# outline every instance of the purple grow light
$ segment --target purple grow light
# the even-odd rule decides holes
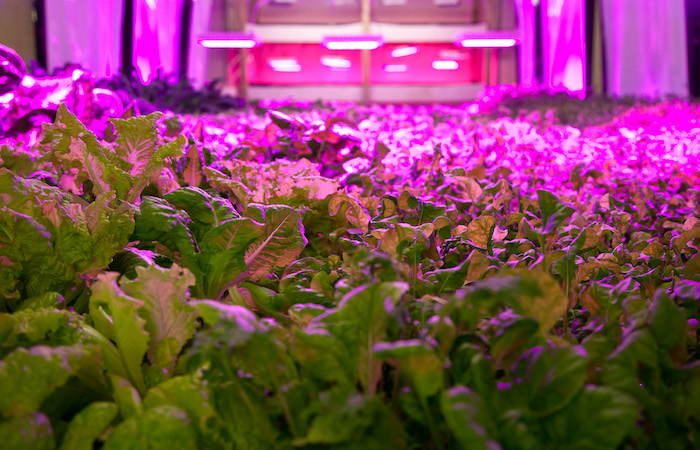
[[[324,47],[330,50],[373,50],[383,46],[385,42],[382,36],[378,35],[361,35],[359,36],[327,36],[322,39],[321,44]]]
[[[472,33],[458,33],[455,38],[455,45],[463,47],[474,48],[503,48],[512,47],[520,43],[520,39],[519,34],[515,31],[486,31],[488,32]]]
[[[221,32],[223,33],[209,34],[200,36],[197,42],[204,47],[209,48],[237,48],[241,49],[259,47],[262,43],[262,39],[259,34],[246,32]]]

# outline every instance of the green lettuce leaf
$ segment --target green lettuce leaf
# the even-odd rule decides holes
[[[110,312],[112,321],[114,325],[114,339],[128,379],[140,393],[145,393],[146,388],[141,367],[142,360],[148,348],[151,338],[149,333],[146,329],[146,320],[139,316],[139,311],[144,305],[144,301],[130,296],[124,293],[117,283],[118,273],[109,272],[98,276],[98,280],[93,286],[89,304],[90,316],[94,317],[100,314],[99,308]]]
[[[193,335],[195,331],[195,323],[198,313],[187,303],[188,297],[188,288],[195,283],[195,278],[189,270],[173,265],[170,269],[166,270],[157,266],[141,267],[136,268],[137,278],[133,280],[123,280],[119,285],[125,294],[143,301],[143,305],[138,312],[146,320],[145,327],[150,336],[148,356],[152,365],[169,371],[173,370],[179,354],[184,345]]]
[[[57,388],[65,384],[71,376],[75,374],[92,356],[92,351],[79,345],[71,346],[50,347],[42,345],[37,345],[28,349],[22,348],[16,349],[0,361],[0,384],[3,394],[0,398],[0,415],[7,417],[20,417],[38,410],[42,402]]]
[[[144,408],[149,409],[167,405],[172,405],[184,411],[197,431],[199,448],[225,448],[227,444],[222,422],[212,404],[209,392],[202,381],[191,375],[186,375],[170,379],[151,389],[143,401]]]
[[[568,407],[556,414],[542,420],[541,424],[550,444],[551,448],[563,448],[581,450],[594,448],[604,450],[611,450],[619,448],[626,436],[633,432],[638,416],[638,406],[633,398],[612,388],[587,386],[579,392]]]
[[[51,450],[55,448],[55,439],[51,422],[47,416],[40,412],[35,412],[4,422],[0,423],[0,440],[4,448],[11,449],[42,450]]]
[[[346,294],[336,308],[317,317],[312,323],[316,326],[326,328],[343,342],[350,352],[349,357],[352,362],[352,366],[356,368],[356,376],[367,393],[373,394],[376,388],[376,384],[381,374],[381,364],[372,353],[373,346],[385,337],[386,329],[385,322],[388,316],[387,308],[391,308],[408,289],[408,285],[401,282],[381,282],[370,285],[358,287]]]
[[[197,448],[196,434],[186,413],[173,405],[166,405],[144,410],[141,414],[134,415],[118,425],[106,439],[103,449],[110,450],[142,449],[147,450],[175,450],[179,449],[186,450]]]
[[[93,402],[83,409],[72,418],[63,437],[59,450],[90,450],[94,448],[94,443],[116,417],[118,413],[118,408],[116,404],[109,402]]]

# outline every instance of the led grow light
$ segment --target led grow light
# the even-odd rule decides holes
[[[459,68],[459,62],[452,60],[434,60],[431,64],[433,69],[438,70],[455,70]]]
[[[406,72],[407,70],[407,65],[405,64],[388,64],[383,66],[383,70],[388,73],[397,73]]]
[[[408,47],[402,47],[392,50],[390,54],[391,57],[396,58],[408,56],[415,54],[418,52],[418,48],[414,46],[410,46]]]
[[[458,33],[455,38],[455,45],[463,47],[476,48],[503,48],[512,47],[519,44],[520,42],[519,34],[514,31],[494,31],[496,30],[479,33]]]
[[[336,69],[349,69],[352,65],[351,61],[343,58],[331,57],[327,57],[323,56],[325,57],[321,57],[321,62],[324,66]]]
[[[301,72],[301,67],[296,59],[268,59],[268,64],[274,71],[281,72]]]
[[[363,36],[327,36],[322,39],[321,44],[324,47],[330,50],[374,50],[384,45],[384,40],[382,36],[376,35],[365,35]]]
[[[218,33],[200,36],[197,43],[207,48],[235,48],[244,49],[257,47],[262,44],[262,40],[259,34],[246,32],[226,32],[222,33]]]

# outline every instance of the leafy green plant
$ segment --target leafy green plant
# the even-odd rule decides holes
[[[700,438],[699,300],[698,249],[700,244],[697,174],[667,162],[638,141],[615,154],[621,160],[634,151],[637,158],[615,166],[580,155],[613,139],[604,129],[598,142],[558,126],[540,134],[535,126],[500,118],[485,125],[445,111],[382,109],[346,109],[346,122],[319,108],[320,121],[269,110],[250,122],[235,145],[209,136],[201,118],[169,127],[158,114],[111,121],[114,133],[100,140],[63,106],[41,141],[28,150],[15,142],[0,149],[0,438],[11,447],[34,448],[434,448],[534,449],[549,448],[692,448]],[[348,125],[361,135],[360,142],[341,136],[337,123]],[[450,139],[422,141],[416,129],[446,135]],[[446,147],[470,141],[469,155]],[[620,118],[655,131],[647,119]],[[569,137],[545,146],[555,133]]]

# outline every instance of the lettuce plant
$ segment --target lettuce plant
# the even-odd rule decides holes
[[[673,101],[635,105],[604,123],[578,128],[558,123],[551,115],[525,114],[519,118],[474,116],[470,107],[328,104],[267,107],[214,116],[139,115],[135,108],[103,125],[104,134],[94,133],[65,106],[58,107],[53,125],[3,140],[0,153],[0,439],[12,448],[474,448],[529,449],[552,448],[693,448],[700,439],[700,382],[698,336],[700,287],[697,105]]]

